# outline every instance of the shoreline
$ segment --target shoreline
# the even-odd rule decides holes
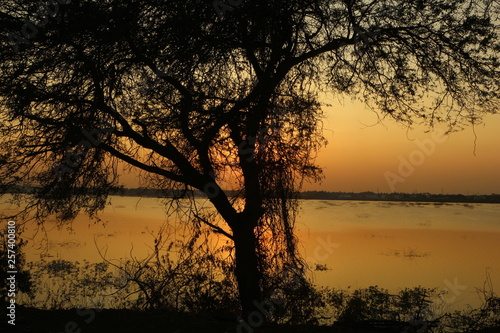
[[[318,191],[303,191],[298,194],[298,199],[305,200],[323,200],[346,201],[372,201],[405,202],[439,203],[443,204],[450,203],[487,203],[500,204],[500,194],[476,194],[472,195],[456,194],[407,193],[377,193],[368,191],[366,192],[340,192]],[[108,192],[110,196],[144,197],[161,198],[172,198],[181,196],[181,192],[170,189],[128,188],[117,187]],[[3,194],[34,194],[39,188],[26,186],[17,186],[13,188],[0,190],[0,196]],[[197,191],[191,191],[187,193],[195,197],[204,197],[204,193]],[[231,197],[239,196],[237,191],[227,190],[226,194]]]

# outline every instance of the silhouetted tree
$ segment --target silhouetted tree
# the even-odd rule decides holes
[[[431,125],[439,121],[456,128],[465,123],[476,124],[484,112],[497,112],[499,92],[498,29],[499,4],[493,0],[439,0],[429,1],[383,0],[254,0],[234,2],[232,7],[221,1],[100,0],[48,1],[45,9],[30,0],[3,1],[0,5],[0,87],[1,177],[3,185],[34,184],[41,188],[28,204],[40,221],[53,212],[70,221],[82,208],[92,216],[104,207],[109,189],[117,184],[119,162],[141,170],[146,184],[159,188],[203,191],[219,215],[205,216],[192,212],[189,220],[195,228],[204,224],[234,241],[236,273],[243,312],[254,310],[253,300],[260,300],[268,274],[291,267],[303,270],[293,235],[297,193],[304,180],[318,180],[322,175],[313,162],[316,153],[323,143],[321,124],[322,114],[318,94],[323,91],[356,96],[378,110],[381,114],[409,124],[420,121]],[[229,197],[225,191],[231,189],[240,191],[240,197]]]

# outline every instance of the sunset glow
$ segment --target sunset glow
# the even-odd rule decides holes
[[[339,104],[324,108],[326,116],[324,124],[324,133],[329,143],[327,147],[323,149],[318,157],[318,163],[324,170],[325,178],[322,184],[307,184],[305,190],[314,190],[357,192],[367,191],[380,192],[392,192],[384,176],[385,172],[397,173],[400,162],[399,155],[407,160],[412,152],[420,149],[416,142],[432,139],[432,133],[426,133],[427,127],[416,127],[409,131],[401,125],[389,119],[377,124],[377,115],[359,102],[346,100],[343,105]],[[477,138],[474,149],[475,138],[472,126],[460,132],[451,133],[445,142],[436,144],[435,151],[424,159],[422,164],[415,167],[413,174],[395,185],[396,192],[411,192],[488,194],[500,192],[500,151],[498,145],[500,141],[500,115],[489,115],[484,118],[483,123],[474,128]]]
[[[306,183],[303,190],[354,192],[372,191],[377,192],[392,192],[384,174],[390,172],[397,174],[400,163],[400,156],[407,160],[414,151],[421,151],[416,141],[432,140],[432,132],[423,126],[417,126],[410,130],[393,120],[387,119],[377,124],[376,114],[360,102],[345,99],[341,104],[336,98],[326,99],[332,107],[323,107],[326,118],[324,120],[324,134],[329,144],[321,150],[316,163],[323,168],[325,179],[320,183]],[[474,128],[469,127],[459,132],[451,133],[445,141],[437,144],[433,153],[426,155],[421,165],[416,165],[413,173],[402,182],[398,182],[394,185],[396,192],[419,192],[459,194],[488,194],[500,192],[500,150],[498,146],[500,139],[500,115],[488,115],[483,119],[483,123]],[[140,183],[135,173],[122,172],[121,181],[128,187],[139,187]],[[444,132],[445,126],[435,127]]]

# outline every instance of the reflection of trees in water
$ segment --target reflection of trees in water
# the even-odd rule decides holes
[[[31,297],[22,299],[24,304],[38,308],[52,310],[57,309],[84,308],[109,307],[115,304],[110,298],[106,298],[106,293],[113,292],[114,280],[113,274],[109,269],[108,264],[104,263],[91,263],[85,260],[81,263],[61,259],[49,260],[42,259],[36,262],[30,262],[28,265],[33,278],[33,285],[36,293]]]
[[[183,246],[169,242],[163,242],[158,237],[153,255],[143,259],[131,259],[116,264],[109,261],[93,264],[86,262],[80,263],[61,260],[43,261],[30,265],[31,273],[34,278],[35,296],[28,304],[48,309],[75,308],[98,308],[102,307],[185,311],[195,314],[207,315],[217,320],[234,320],[238,314],[238,301],[235,281],[228,280],[234,275],[220,273],[235,268],[224,266],[226,262],[215,253],[207,252],[173,258],[167,253],[180,250]],[[274,296],[279,298],[281,302],[274,302],[269,317],[275,322],[313,323],[332,324],[336,327],[393,329],[398,327],[400,332],[409,332],[416,327],[426,327],[420,332],[432,332],[431,328],[436,330],[453,329],[460,331],[500,325],[500,298],[493,292],[492,277],[488,273],[484,288],[477,289],[483,303],[480,308],[446,312],[450,301],[434,288],[417,287],[404,289],[393,293],[377,286],[353,290],[340,290],[330,287],[317,290],[310,290],[307,285],[298,283],[295,275],[284,275],[275,290]],[[295,299],[293,304],[281,303],[285,297]],[[294,311],[289,306],[303,307],[300,311]]]
[[[298,192],[304,181],[321,180],[321,171],[313,161],[323,144],[321,92],[354,95],[381,112],[381,118],[389,117],[410,126],[419,121],[431,126],[442,121],[451,129],[478,123],[483,114],[498,112],[498,75],[496,1],[392,1],[244,1],[223,19],[217,16],[211,1],[177,1],[85,1],[66,3],[63,14],[38,21],[44,32],[27,19],[19,32],[20,17],[33,17],[39,5],[31,0],[1,2],[2,36],[8,36],[0,46],[1,69],[0,82],[0,176],[3,186],[39,184],[28,205],[38,222],[55,213],[64,221],[73,220],[82,209],[95,219],[118,184],[119,165],[142,170],[141,181],[154,188],[174,190],[168,196],[173,206],[179,197],[194,198],[193,190],[203,194],[219,214],[208,216],[198,213],[194,199],[184,220],[191,225],[193,240],[203,233],[200,226],[228,238],[234,247],[234,268],[241,305],[245,315],[255,309],[254,301],[262,301],[277,287],[279,278],[290,271],[304,273],[305,268],[297,250],[294,230]],[[229,196],[228,188],[236,191],[238,196]]]

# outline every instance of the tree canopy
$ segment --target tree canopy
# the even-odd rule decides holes
[[[118,166],[124,164],[142,171],[141,177],[149,187],[174,189],[181,196],[190,196],[190,189],[204,192],[219,214],[208,218],[194,213],[188,218],[197,227],[200,222],[234,241],[236,270],[244,310],[251,310],[253,300],[262,298],[263,282],[272,261],[278,268],[301,267],[293,231],[297,203],[296,195],[304,180],[321,180],[321,170],[314,163],[314,157],[325,141],[322,136],[320,92],[351,95],[366,102],[382,115],[408,124],[445,122],[453,129],[480,121],[483,114],[499,112],[499,2],[492,0],[300,0],[232,1],[233,6],[220,1],[101,0],[49,1],[46,6],[26,0],[8,1],[0,3],[0,175],[2,186],[37,185],[39,189],[28,204],[40,222],[52,213],[71,221],[82,209],[93,216],[105,206],[109,190],[119,183]],[[236,190],[241,195],[230,198],[225,191]]]

